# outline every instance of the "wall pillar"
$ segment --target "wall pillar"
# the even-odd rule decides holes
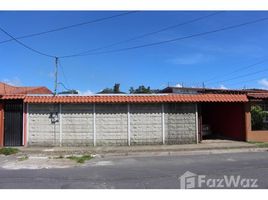
[[[244,109],[245,107],[245,141],[249,141],[249,135],[251,131],[251,119],[250,106],[250,102],[246,103],[245,103]]]
[[[93,106],[93,145],[96,146],[96,107],[94,103]]]
[[[131,136],[130,121],[130,106],[131,105],[127,104],[127,120],[128,134],[128,146],[132,145],[131,144]]]
[[[59,142],[60,148],[62,145],[62,106],[63,105],[59,104]]]
[[[196,142],[198,145],[199,141],[199,130],[198,115],[198,105],[196,102],[195,107],[195,120],[196,134]]]
[[[165,114],[164,107],[164,103],[162,103],[161,108],[162,114],[161,119],[162,117],[162,143],[165,144]]]

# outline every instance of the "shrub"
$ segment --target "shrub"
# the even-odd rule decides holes
[[[0,149],[0,154],[7,155],[5,156],[18,153],[20,151],[16,148],[11,148],[7,147],[9,148],[4,148]]]

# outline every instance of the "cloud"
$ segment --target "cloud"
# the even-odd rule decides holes
[[[178,84],[175,85],[175,87],[182,87],[182,85],[178,83]]]
[[[78,89],[78,94],[82,96],[85,96],[94,94],[95,93],[90,90],[82,91],[80,91]]]
[[[184,55],[171,59],[168,60],[168,62],[169,62],[176,65],[191,65],[199,63],[203,63],[206,62],[211,61],[212,57],[208,55],[203,55],[205,54],[197,53],[199,54],[194,54]]]
[[[10,85],[15,86],[20,86],[21,84],[21,82],[19,78],[17,77],[15,77],[11,79],[6,78],[2,79],[2,83],[3,82]]]
[[[219,88],[220,89],[228,89],[228,88],[221,84]]]
[[[264,79],[259,80],[258,83],[264,87],[264,88],[268,89],[268,80],[264,78]]]

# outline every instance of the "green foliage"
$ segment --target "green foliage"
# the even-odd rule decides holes
[[[266,142],[249,142],[247,143],[253,144],[260,148],[268,148],[268,143]]]
[[[107,88],[103,89],[100,93],[99,91],[99,94],[120,94],[125,93],[121,91],[120,88],[120,84],[118,83],[116,83],[113,88]]]
[[[154,92],[149,88],[151,87],[147,87],[147,88],[143,85],[140,86],[136,89],[135,90],[132,86],[129,90],[129,92],[132,94],[151,94]]]
[[[21,161],[24,161],[29,159],[29,157],[27,156],[22,156],[24,157],[21,157],[17,160]]]
[[[15,154],[19,152],[20,151],[16,148],[11,148],[7,147],[9,148],[4,148],[0,149],[0,154],[7,155],[5,156]]]
[[[67,157],[68,159],[76,161],[78,163],[83,163],[87,160],[93,159],[92,158],[92,156],[90,155],[85,155],[81,156],[71,156]]]
[[[266,117],[266,112],[262,110],[261,106],[257,105],[255,105],[251,107],[251,119],[252,129],[255,130],[261,130],[265,129],[265,124],[263,122],[265,115]]]

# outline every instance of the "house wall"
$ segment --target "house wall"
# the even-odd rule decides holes
[[[196,143],[196,108],[195,104],[157,104],[95,104],[97,105],[89,104],[28,104],[28,146],[90,146],[95,144],[99,146],[106,145],[134,145],[157,144],[175,144]],[[52,122],[51,113],[57,114],[58,120]]]
[[[156,144],[161,144],[162,142],[162,117],[161,119],[162,113],[161,104],[132,104],[134,105],[130,105],[130,120],[131,144],[135,145]]]
[[[61,114],[62,120],[61,118],[62,126],[61,124],[62,133],[65,133],[61,135],[62,145],[64,146],[73,146],[74,143],[79,146],[83,146],[92,145],[93,143],[93,105],[87,104],[77,104],[79,105],[71,104],[62,104],[61,107]]]
[[[268,142],[268,130],[259,130],[253,131],[251,128],[251,122],[250,103],[246,103],[248,104],[245,104],[245,115],[246,133],[246,141],[257,142]]]
[[[197,140],[197,129],[196,125],[194,127],[193,124],[196,124],[196,108],[193,104],[168,104],[166,105],[165,106],[165,138],[167,144],[176,144],[183,143],[181,144],[191,143],[195,143]]]
[[[125,104],[98,104],[95,106],[96,118],[96,144],[99,145],[127,145],[128,134],[127,119],[127,105]]]
[[[59,106],[55,104],[30,104],[28,110],[29,114],[28,115],[28,125],[29,123],[28,132],[28,145],[31,146],[58,146],[60,137],[60,131],[59,122],[52,122],[52,119],[50,115],[52,113],[59,113]]]

